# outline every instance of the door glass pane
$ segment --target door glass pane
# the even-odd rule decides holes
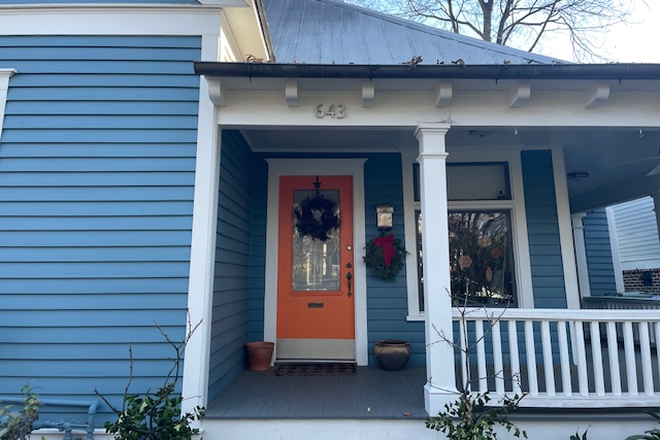
[[[326,240],[315,239],[308,235],[301,235],[295,226],[296,217],[293,216],[294,225],[293,230],[293,265],[292,288],[293,292],[318,291],[338,291],[340,286],[339,235],[338,227],[328,231]],[[307,198],[314,198],[317,193],[313,190],[295,190],[293,210],[299,209],[299,204]],[[338,210],[339,200],[339,190],[329,190],[320,192],[326,199],[334,201]],[[313,211],[313,215],[320,217],[321,213]]]

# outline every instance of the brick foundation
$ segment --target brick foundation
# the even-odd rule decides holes
[[[660,268],[644,270],[633,270],[623,271],[623,278],[625,291],[636,291],[656,294],[660,294]]]

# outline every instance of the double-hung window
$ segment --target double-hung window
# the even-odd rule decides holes
[[[447,188],[451,290],[450,294],[455,304],[477,306],[485,304],[493,306],[516,306],[520,304],[519,280],[521,272],[516,266],[520,260],[515,250],[520,240],[516,240],[516,232],[521,232],[515,223],[525,216],[516,211],[516,203],[513,196],[511,174],[509,161],[447,162]],[[429,269],[423,267],[422,230],[422,210],[421,206],[419,165],[412,161],[407,164],[413,171],[408,174],[412,181],[410,195],[413,201],[404,205],[415,213],[412,215],[405,214],[407,219],[413,219],[414,233],[407,226],[406,243],[413,242],[415,247],[408,260],[409,320],[424,314],[424,271]]]

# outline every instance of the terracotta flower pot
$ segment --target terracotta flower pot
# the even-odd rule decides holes
[[[260,341],[258,342],[250,342],[246,344],[246,356],[248,369],[252,371],[264,371],[269,370],[274,348],[274,343]]]
[[[383,339],[375,342],[374,353],[379,364],[382,369],[388,371],[400,371],[404,369],[409,359],[411,351],[409,342],[407,341],[396,339]]]

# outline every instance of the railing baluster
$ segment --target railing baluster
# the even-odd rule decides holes
[[[546,393],[553,397],[556,393],[555,386],[554,367],[552,355],[552,346],[549,321],[541,321],[542,345],[544,368],[544,372],[546,388]]]
[[[520,369],[519,352],[516,321],[511,318],[508,322],[509,350],[510,350],[510,360],[513,384],[512,387],[514,394],[518,395],[522,395]]]
[[[601,346],[600,333],[600,327],[599,322],[593,320],[590,324],[590,330],[592,354],[592,362],[594,369],[595,390],[597,395],[601,396],[605,396],[605,388]]]
[[[579,392],[581,396],[588,396],[589,392],[588,387],[588,374],[586,356],[586,351],[584,339],[584,323],[581,321],[575,321],[575,330],[574,335],[577,353],[578,382]]]
[[[467,324],[464,318],[459,321],[460,354],[461,364],[460,368],[461,372],[462,381],[461,388],[466,387],[471,390],[471,384],[468,383],[468,370],[469,366],[467,357],[468,345]]]
[[[616,329],[616,323],[612,321],[607,321],[607,341],[610,372],[612,387],[612,393],[616,396],[622,396],[621,377],[619,362],[618,339]]]
[[[638,390],[636,366],[634,347],[634,340],[632,322],[628,321],[623,322],[624,334],[623,332],[624,340],[624,349],[626,362],[626,366],[628,389],[628,393],[633,396],[638,396]]]
[[[533,323],[531,320],[525,320],[524,326],[527,367],[527,372],[529,387],[529,394],[532,396],[538,396],[538,383],[536,365],[536,356],[534,344]]]
[[[571,372],[571,368],[568,350],[568,342],[566,326],[567,326],[567,322],[563,321],[558,321],[558,332],[560,356],[562,379],[562,388],[564,396],[572,396]]]
[[[495,318],[491,325],[494,361],[495,389],[498,396],[505,396],[504,378],[504,374],[502,352],[503,346],[502,348],[500,325],[499,318]]]
[[[642,358],[642,368],[645,394],[650,395],[654,395],[654,390],[653,375],[650,344],[649,330],[649,326],[647,322],[639,322],[638,327],[640,342],[640,347]]]
[[[488,391],[487,374],[487,361],[485,351],[485,341],[483,327],[484,321],[480,319],[475,322],[476,330],[475,334],[477,343],[477,360],[478,382],[479,392],[483,393]]]
[[[546,406],[559,408],[576,407],[592,408],[626,406],[649,407],[660,397],[660,384],[655,380],[660,368],[660,359],[655,347],[660,338],[660,324],[656,314],[643,310],[531,310],[519,309],[505,310],[497,319],[487,311],[474,309],[466,315],[454,310],[454,322],[460,333],[456,340],[461,349],[461,377],[472,392],[491,392],[494,398],[513,393],[527,392],[529,397],[522,402],[522,406],[539,407]],[[539,362],[543,363],[544,378],[539,378]],[[520,349],[524,345],[524,359]]]

